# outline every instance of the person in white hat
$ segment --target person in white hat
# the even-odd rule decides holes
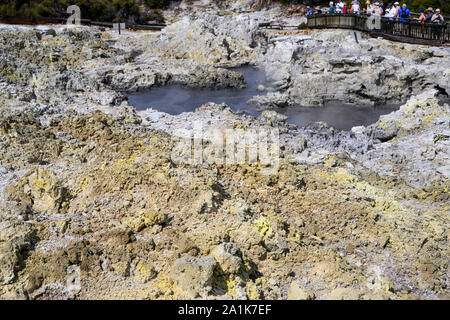
[[[329,5],[330,6],[328,12],[328,13],[333,14],[331,13],[335,13],[335,9],[334,4],[333,2],[330,2]]]
[[[370,14],[377,14],[378,10],[378,6],[379,4],[380,3],[376,2],[371,6],[371,9]]]
[[[444,20],[444,18],[441,14],[440,9],[436,9],[435,13],[432,18],[431,21],[431,22],[441,24],[443,24]]]
[[[397,17],[399,12],[400,8],[399,2],[395,2],[394,5],[394,13],[393,17]]]
[[[382,7],[381,9],[381,4],[379,2],[375,2],[373,9],[373,12],[371,12],[375,15],[380,15],[381,17],[384,13]]]

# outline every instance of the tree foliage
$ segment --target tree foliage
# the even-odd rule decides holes
[[[440,8],[443,15],[450,15],[450,1],[446,0],[408,0],[404,2],[407,3],[409,7],[413,9],[413,11],[417,12],[421,9],[422,9],[426,10],[428,7],[432,7],[435,11],[436,8]]]
[[[79,6],[81,10],[82,18],[100,21],[117,21],[142,22],[147,18],[147,14],[141,13],[137,3],[143,1],[131,0],[0,0],[0,16],[16,16],[49,17],[67,17],[66,11],[67,7],[74,4]],[[404,0],[398,2],[407,4],[409,8],[416,12],[422,9],[426,10],[429,6],[434,9],[439,8],[443,14],[450,16],[450,0]],[[320,4],[327,6],[330,0],[258,0],[256,3],[267,5],[277,1],[283,4],[295,4],[316,5]],[[158,9],[166,7],[170,4],[171,0],[143,0],[148,9]],[[359,0],[361,4],[365,4],[366,0]],[[345,0],[350,4],[354,0]],[[389,0],[384,3],[393,2],[395,0]]]
[[[72,5],[76,5],[80,7],[82,19],[89,19],[99,21],[118,21],[141,22],[144,16],[140,11],[134,0],[45,0],[41,1],[37,0],[7,0],[5,4],[0,4],[0,16],[5,16],[48,17],[65,17],[69,16],[66,12],[68,6]]]
[[[157,9],[162,8],[168,5],[171,1],[169,0],[145,0],[146,5],[150,8],[153,9]]]

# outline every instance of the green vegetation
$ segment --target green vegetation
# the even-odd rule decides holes
[[[418,12],[421,8],[422,9],[426,10],[428,7],[432,7],[435,11],[436,8],[440,8],[443,15],[449,16],[450,14],[450,1],[446,0],[406,0],[408,1],[403,1],[408,4],[409,7],[413,9],[414,12]]]
[[[308,28],[307,24],[303,22],[300,24],[299,23],[298,30],[304,30]]]
[[[136,5],[141,1],[133,0],[32,0],[2,0],[0,4],[0,16],[4,16],[51,17],[67,17],[66,9],[70,5],[74,4],[79,6],[81,10],[82,19],[90,19],[100,21],[115,21],[144,22],[149,16],[156,20],[161,19],[155,19],[158,15],[157,11],[140,12],[138,5]],[[404,0],[399,3],[407,3],[412,11],[417,12],[421,9],[426,9],[431,6],[433,9],[440,8],[443,15],[450,16],[450,1],[446,0]],[[143,2],[148,9],[154,10],[166,7],[172,1],[168,0],[145,0]],[[330,1],[312,0],[274,0],[283,4],[300,3],[312,5],[322,4],[326,7]],[[365,4],[365,0],[359,0],[361,4]],[[347,4],[353,1],[347,0]]]
[[[134,0],[45,0],[41,1],[37,0],[9,0],[4,3],[0,4],[0,16],[5,16],[48,17],[65,17],[69,16],[66,12],[68,6],[73,5],[80,6],[82,19],[90,19],[98,21],[115,21],[144,22],[146,19],[146,14],[142,13]],[[157,2],[164,2],[162,1],[147,1],[155,6]]]
[[[145,0],[146,5],[150,8],[152,9],[156,9],[165,7],[167,5],[172,1],[169,0]]]

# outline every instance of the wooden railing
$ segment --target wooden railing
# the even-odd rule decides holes
[[[56,24],[65,24],[68,19],[62,18],[44,18],[22,17],[18,17],[0,16],[0,23],[6,24],[25,25],[33,25]],[[126,28],[133,30],[159,30],[163,29],[166,25],[162,24],[154,24],[142,25],[132,24],[126,23]],[[83,25],[88,25],[104,27],[109,28],[113,28],[113,22],[104,22],[94,21],[87,19],[80,19],[80,23]]]
[[[414,43],[425,44],[437,44],[450,43],[450,26],[446,24],[427,23],[423,24],[416,21],[411,21],[403,22],[396,19],[392,19],[381,17],[378,24],[373,16],[370,21],[368,15],[345,14],[320,14],[318,15],[312,15],[307,17],[307,26],[310,28],[339,28],[356,30],[369,33],[374,36],[380,36],[392,40]]]

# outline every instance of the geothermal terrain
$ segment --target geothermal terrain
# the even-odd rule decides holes
[[[169,11],[170,24],[160,32],[115,32],[88,27],[49,26],[33,27],[0,25],[0,297],[4,299],[437,299],[449,299],[450,119],[450,49],[397,43],[363,36],[357,43],[353,32],[340,30],[271,31],[258,28],[258,23],[272,20],[297,25],[304,18],[287,16],[278,9],[242,12],[233,9]],[[182,162],[173,160],[176,147],[188,138],[180,134],[200,125],[204,133],[211,128],[222,132],[232,129],[242,132],[279,130],[277,167],[269,175],[261,163]],[[156,110],[149,99],[147,108],[130,105],[132,94],[146,92],[151,100],[152,89],[172,86],[208,90],[242,90],[249,85],[240,68],[256,67],[265,74],[269,88],[261,85],[249,102],[258,112],[254,116],[221,102],[198,105],[195,111],[172,114]],[[306,106],[318,110],[329,102],[344,103],[352,107],[394,105],[396,109],[367,125],[341,130],[321,122],[296,127],[282,112]]]

